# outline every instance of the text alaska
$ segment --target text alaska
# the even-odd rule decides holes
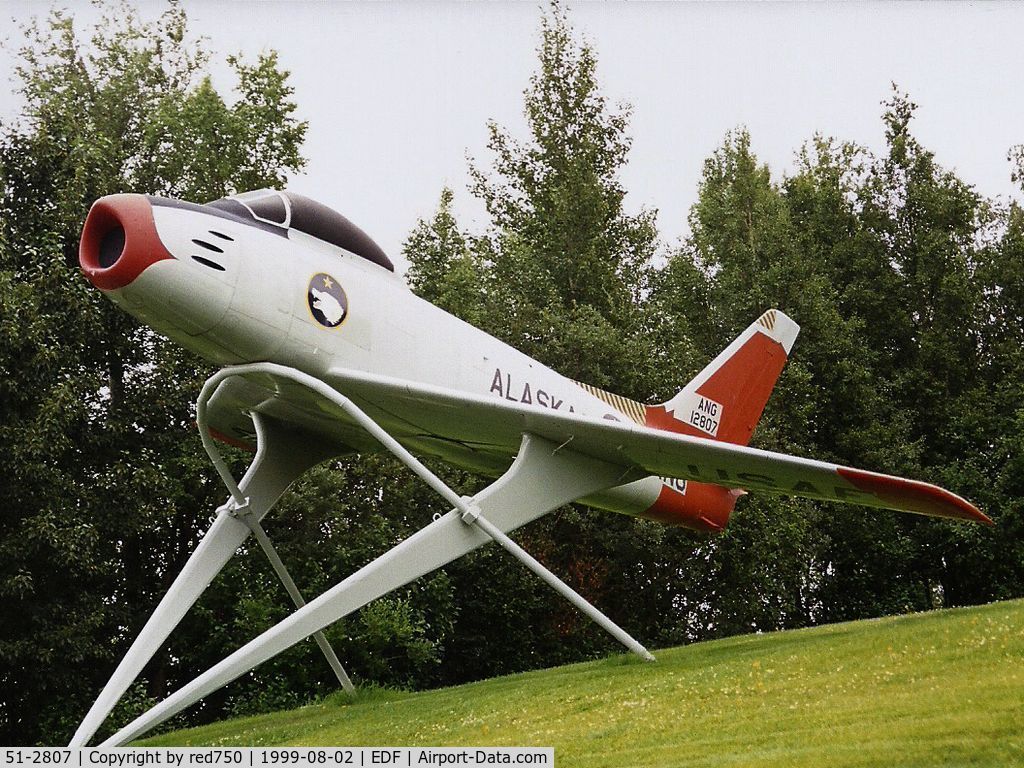
[[[564,409],[571,413],[576,411],[572,404],[566,404],[564,399],[526,381],[520,382],[513,380],[511,374],[502,372],[500,368],[496,368],[493,375],[489,391],[509,401],[529,405],[536,405],[554,410],[560,410]]]

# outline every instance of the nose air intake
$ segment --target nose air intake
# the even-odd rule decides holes
[[[83,273],[98,288],[109,291],[125,287],[133,281],[150,265],[160,260],[173,258],[160,240],[155,226],[151,204],[145,196],[134,194],[120,194],[102,197],[94,203],[87,218],[80,241],[79,260]]]
[[[105,269],[113,266],[123,253],[125,242],[125,234],[123,228],[116,226],[105,234],[101,240],[98,260],[100,267]]]

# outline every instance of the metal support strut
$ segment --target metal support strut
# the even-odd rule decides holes
[[[229,561],[251,533],[250,528],[222,506],[210,527],[136,637],[72,737],[69,747],[85,746],[122,695],[210,583]],[[231,478],[232,501],[248,505],[249,518],[258,520],[270,510],[288,486],[310,468],[336,454],[336,448],[315,442],[274,419],[260,417],[254,419],[257,436],[257,450],[248,470],[239,484]],[[206,401],[214,390],[205,387],[196,408],[205,414]],[[231,477],[218,454],[219,470]],[[205,430],[200,430],[201,437],[207,437]]]
[[[261,634],[117,732],[100,746],[121,746],[275,655],[374,600],[494,539],[636,654],[648,660],[654,659],[640,644],[507,537],[504,533],[588,494],[621,484],[625,477],[625,468],[567,450],[560,450],[554,442],[525,432],[519,452],[508,471],[470,499],[459,496],[349,399],[315,377],[274,363],[255,363],[223,369],[208,379],[196,407],[200,423],[205,423],[206,402],[223,380],[236,375],[263,374],[301,384],[341,409],[455,508],[438,518]],[[205,428],[199,432],[217,470],[232,493],[236,504],[245,505],[244,482],[237,486]]]
[[[569,586],[562,581],[509,537],[479,514],[479,508],[472,507],[462,515],[463,521],[478,526],[491,538],[525,565],[555,590],[632,652],[648,661],[655,661],[654,657],[645,647]]]
[[[260,523],[247,510],[234,508],[233,502],[229,502],[229,512],[242,521],[250,530],[265,553],[275,572],[297,609],[303,607],[306,603],[276,550]],[[332,647],[323,633],[319,631],[313,634],[314,639],[345,692],[351,696],[355,696],[355,688]]]
[[[210,378],[204,387],[197,404],[197,418],[204,447],[238,505],[246,503],[205,424],[205,406],[213,390],[212,383],[219,384],[223,375],[241,375],[252,372],[264,372],[291,379],[310,388],[339,407],[459,512],[463,523],[476,526],[632,652],[651,662],[655,659],[640,643],[482,516],[480,508],[474,505],[471,497],[462,497],[449,487],[375,421],[349,399],[322,381],[295,369],[271,363],[259,363],[224,369]],[[285,570],[282,582],[288,577]]]

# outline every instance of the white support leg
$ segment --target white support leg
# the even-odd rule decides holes
[[[472,500],[459,496],[385,430],[350,400],[321,381],[299,371],[270,363],[259,363],[223,370],[211,378],[204,390],[204,394],[222,379],[244,370],[258,370],[272,372],[304,384],[336,404],[444,499],[452,503],[461,514],[464,524],[475,524],[561,595],[630,650],[646,660],[653,661],[654,657],[637,641],[594,606],[481,516],[479,508],[472,505]],[[229,489],[233,489],[233,481],[212,440],[204,439],[206,449]],[[205,398],[200,396],[199,421],[202,428]],[[327,641],[318,633],[317,642],[323,648]],[[241,499],[240,493],[232,491],[237,499]],[[625,478],[620,474],[618,482]],[[551,482],[559,481],[556,476]]]
[[[181,619],[249,535],[249,528],[234,516],[222,510],[133,643],[75,733],[69,746],[84,747],[114,706]],[[272,421],[257,422],[258,451],[239,487],[240,493],[249,500],[248,508],[258,521],[265,515],[292,481],[316,464],[330,457],[333,451],[327,451]]]
[[[630,650],[645,659],[653,661],[654,657],[637,641],[504,534],[480,516],[479,508],[472,506],[471,500],[459,496],[385,430],[350,400],[323,382],[302,372],[272,363],[257,363],[222,370],[212,377],[204,389],[204,394],[222,379],[245,372],[268,372],[297,381],[334,403],[401,461],[439,495],[453,505],[462,515],[463,522],[477,525],[498,543],[571,603]],[[230,490],[233,481],[212,440],[203,438],[207,451]],[[202,426],[205,398],[200,397],[199,419]],[[235,498],[241,500],[240,493],[235,493]],[[551,482],[560,481],[556,476]],[[620,474],[618,482],[625,478]]]
[[[508,532],[566,503],[622,482],[622,468],[565,450],[558,450],[554,443],[525,434],[519,455],[507,473],[474,497],[470,504],[456,495],[459,510],[444,515],[271,628],[149,710],[101,745],[119,746],[139,737],[151,728],[306,637],[397,588],[448,563],[491,540],[478,526],[463,524],[462,515],[472,505],[498,530]]]

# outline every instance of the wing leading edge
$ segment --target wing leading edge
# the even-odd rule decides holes
[[[387,413],[421,434],[453,439],[471,439],[482,445],[516,447],[524,433],[535,434],[579,453],[654,475],[705,482],[728,487],[849,503],[926,515],[988,523],[993,522],[970,502],[936,485],[814,460],[647,428],[637,424],[586,419],[574,414],[528,406],[499,399],[346,369],[332,369],[325,379],[342,393],[380,413]]]

